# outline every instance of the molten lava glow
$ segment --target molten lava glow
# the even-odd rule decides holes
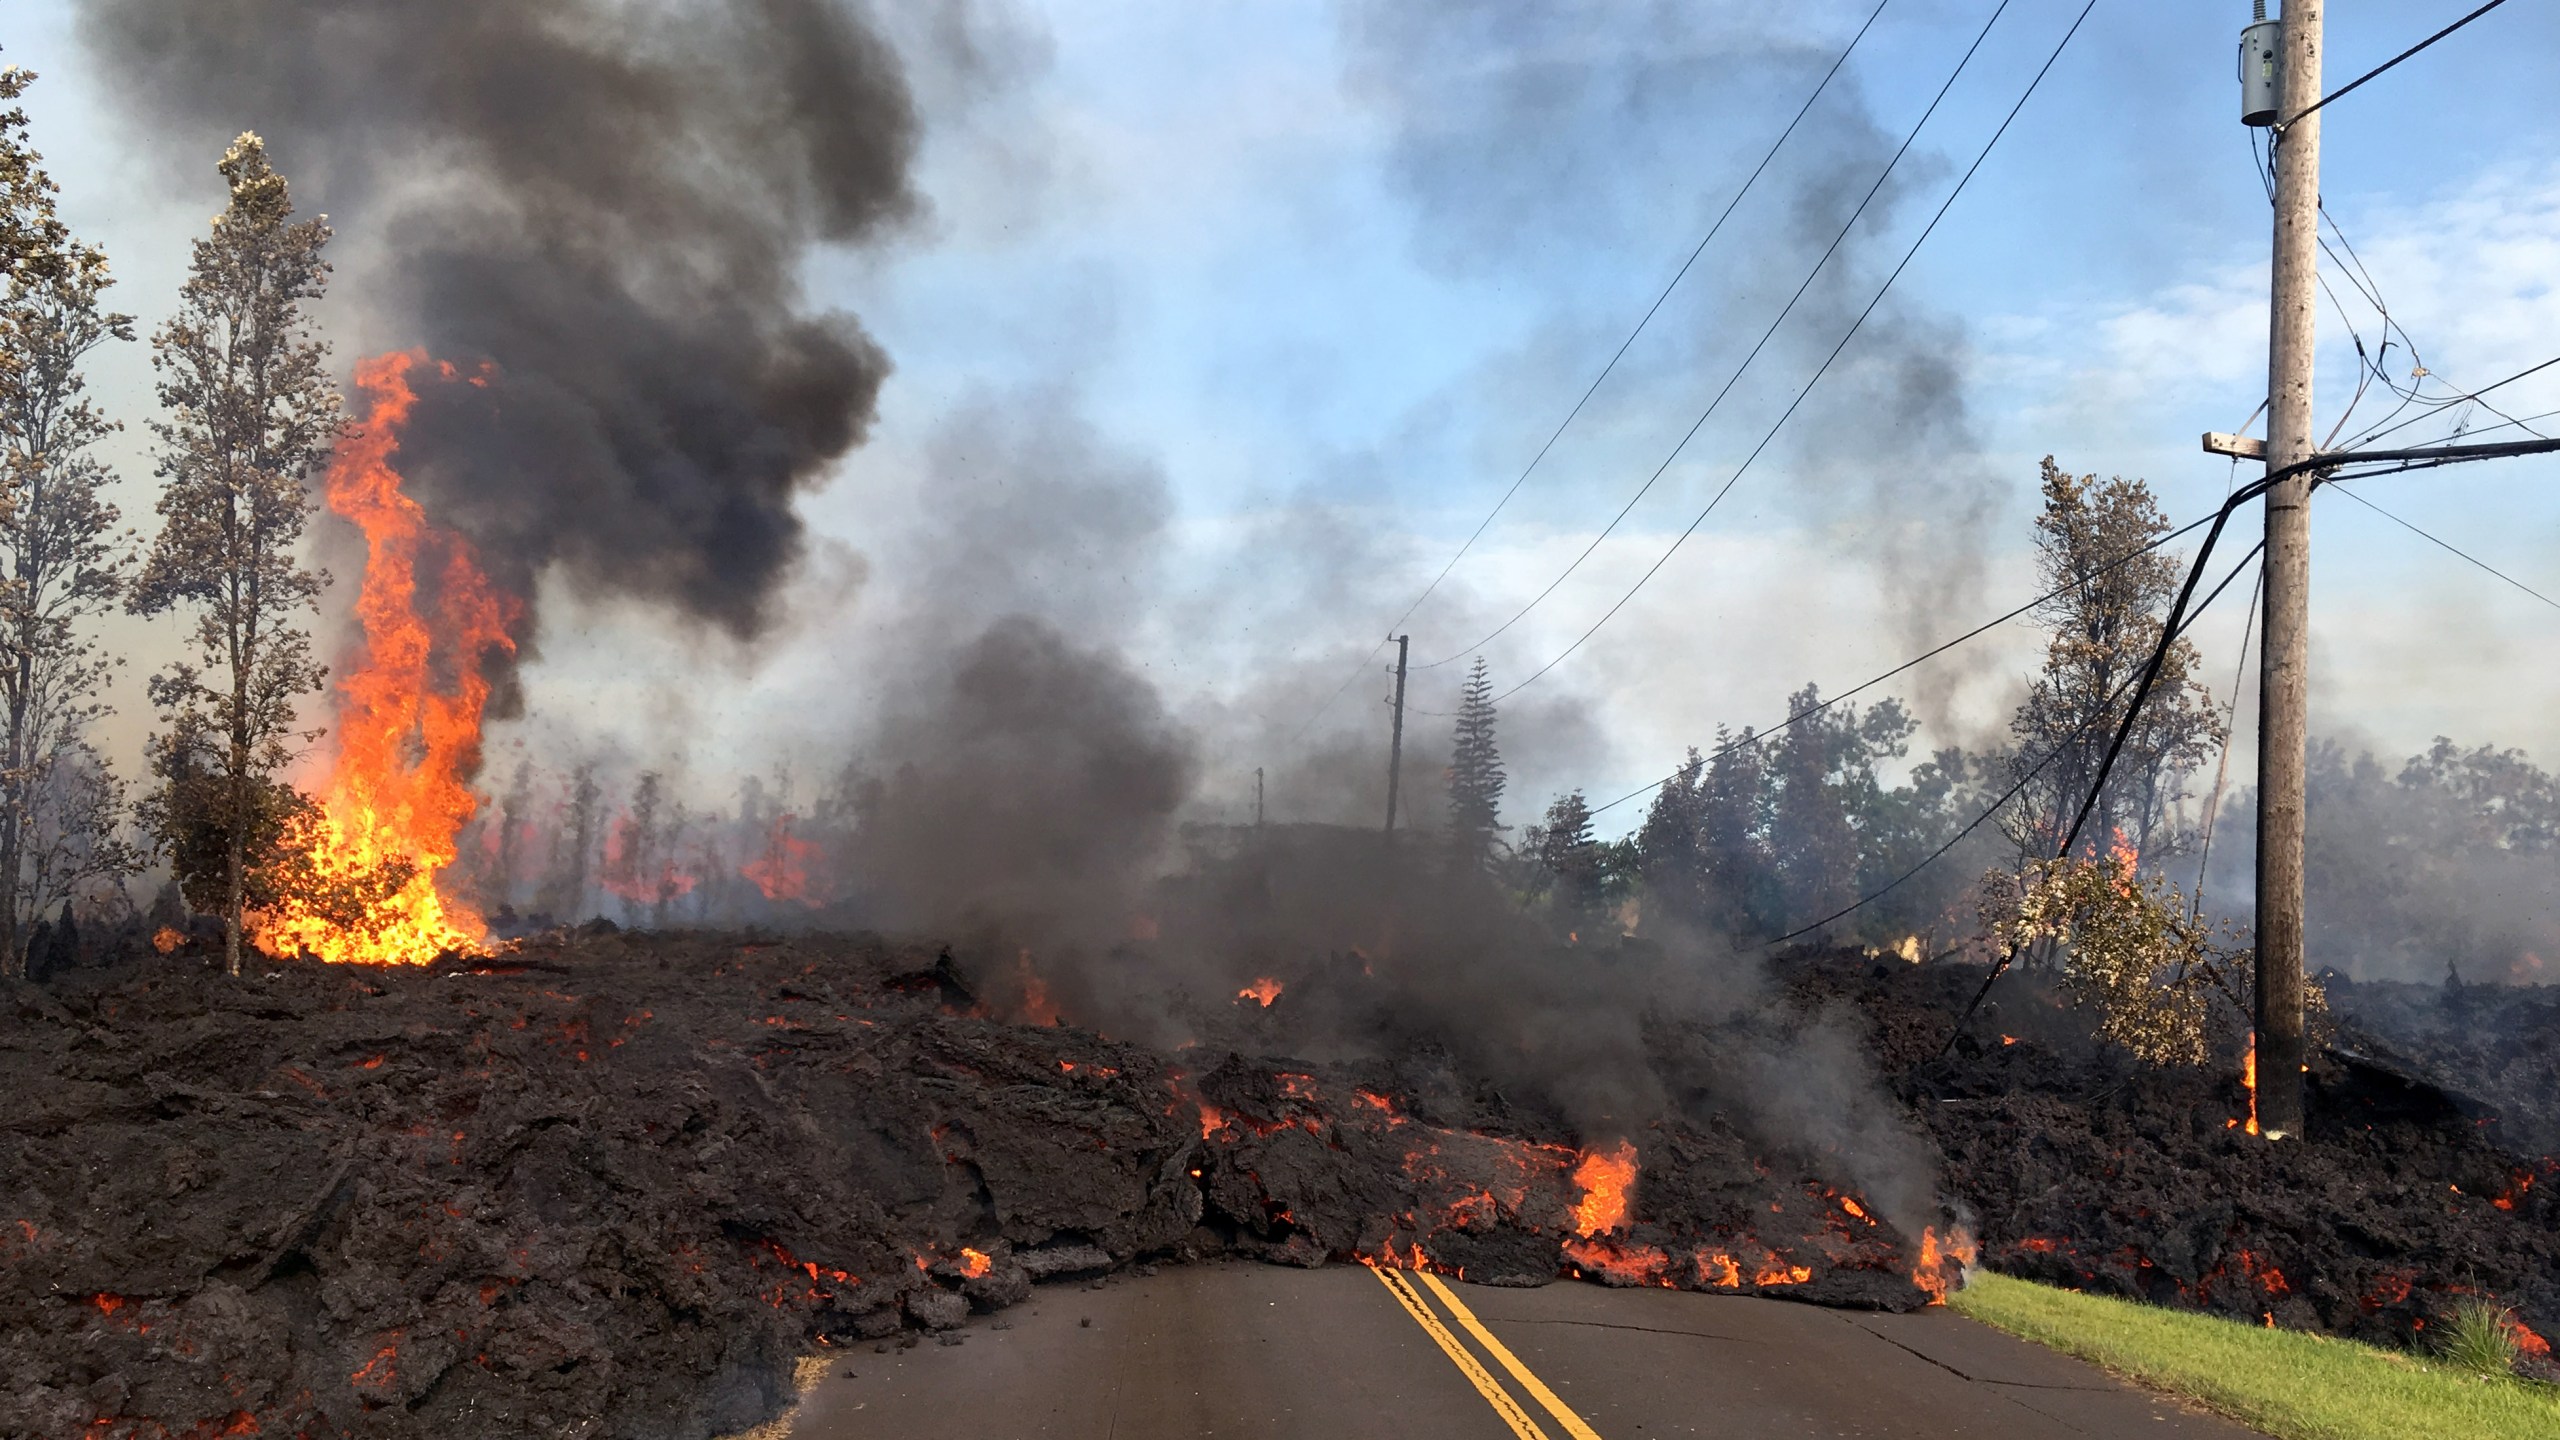
[[[1587,1237],[1625,1227],[1628,1218],[1629,1192],[1637,1172],[1637,1152],[1631,1142],[1621,1139],[1610,1151],[1585,1151],[1571,1176],[1581,1195],[1574,1211],[1576,1233]]]
[[[2254,1029],[2249,1034],[2247,1047],[2244,1057],[2243,1082],[2248,1094],[2249,1113],[2245,1121],[2245,1133],[2255,1137],[2260,1131],[2257,1109],[2257,1062]]]
[[[1866,1210],[1854,1198],[1843,1196],[1838,1199],[1844,1211],[1855,1218],[1874,1223]]]
[[[2549,1359],[2552,1353],[2549,1341],[2528,1327],[2521,1320],[2509,1315],[2506,1324],[2520,1354],[2539,1359]]]
[[[973,1279],[985,1276],[993,1266],[991,1256],[976,1249],[964,1247],[961,1252],[961,1271],[965,1277]]]
[[[1960,1284],[1964,1269],[1973,1263],[1978,1253],[1973,1237],[1963,1226],[1954,1226],[1943,1239],[1935,1227],[1924,1227],[1920,1250],[1911,1275],[1914,1284],[1929,1294],[1931,1305],[1942,1305],[1948,1291]]]
[[[1583,1270],[1604,1275],[1620,1284],[1669,1286],[1673,1283],[1669,1276],[1670,1260],[1666,1252],[1656,1247],[1643,1245],[1620,1245],[1605,1239],[1569,1239],[1562,1243],[1563,1253]]]
[[[822,902],[810,891],[810,862],[821,854],[817,844],[791,835],[791,828],[797,817],[786,812],[775,819],[763,854],[740,867],[740,874],[754,884],[767,900],[795,901],[812,907]]]
[[[155,951],[164,955],[172,953],[183,945],[186,937],[179,931],[170,927],[163,926],[156,930],[152,938],[151,943]]]
[[[1267,1009],[1283,992],[1283,984],[1274,978],[1260,977],[1239,991],[1236,997],[1239,1001],[1250,999]]]
[[[393,461],[415,400],[410,374],[428,365],[443,380],[463,379],[453,367],[409,351],[359,361],[354,380],[369,402],[364,423],[338,447],[326,479],[326,504],[365,534],[366,562],[357,608],[363,646],[338,683],[335,708],[336,757],[318,796],[319,812],[310,836],[312,869],[323,883],[361,881],[391,861],[415,865],[411,879],[353,930],[311,911],[299,899],[253,919],[254,939],[270,955],[306,952],[326,961],[420,964],[446,951],[476,951],[487,932],[478,913],[440,893],[436,876],[457,858],[456,836],[479,807],[466,781],[479,764],[481,718],[492,687],[485,665],[494,656],[513,653],[521,603],[490,585],[463,539],[430,524],[418,504],[404,494]],[[422,609],[420,569],[432,575],[431,593]]]

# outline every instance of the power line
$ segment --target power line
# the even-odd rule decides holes
[[[2541,440],[2353,455],[2333,452],[2317,454],[2276,469],[2232,492],[2214,516],[2187,577],[2162,626],[2162,630],[2077,815],[2056,850],[2056,856],[2068,856],[2110,778],[2113,767],[2175,643],[2264,549],[2263,540],[2191,610],[2188,605],[2226,522],[2239,505],[2258,498],[2298,473],[2312,472],[2315,489],[2348,478],[2323,473],[2357,460],[2400,462],[2366,474],[2385,474],[2477,460],[2560,451],[2560,441]],[[2023,788],[2032,771],[1994,805],[1918,865],[1845,910],[1768,943],[1777,945],[1827,925],[1899,886],[1945,853]],[[2014,951],[2003,955],[1954,1029],[1958,1035],[2014,957]],[[2065,747],[2059,746],[2036,768],[2040,769]]]
[[[2414,56],[2501,5],[2506,0],[2490,0],[2486,3],[2340,88],[2329,93],[2300,112],[2272,127],[2279,132]]]
[[[2098,0],[2088,0],[2017,101],[1881,287],[1782,414],[1691,523],[1615,604],[1570,644],[1532,674],[1495,697],[1501,700],[1533,683],[1574,653],[1641,591],[1698,528],[1769,445],[1853,339],[1957,199],[2027,103],[2094,8]]]
[[[1780,723],[1702,755],[1701,760],[1712,760],[1730,752],[1763,742],[1790,728],[1946,652],[2092,582],[2212,521],[2210,514],[2160,536],[2057,589],[2045,593],[1815,705],[1789,715]],[[1687,767],[1681,769],[1590,810],[1594,816],[1646,794],[1677,778]]]
[[[2559,602],[2389,511],[2333,480],[2332,486],[2342,494],[2416,535],[2545,604],[2560,610]]]
[[[2453,403],[2477,399],[2481,396],[2560,364],[2560,355],[2530,366],[2479,390],[2455,397]],[[2358,437],[2349,443],[2351,448],[2369,443],[2441,412],[2439,408]],[[2525,428],[2522,422],[2511,419],[2504,423]],[[2525,417],[2529,419],[2547,418],[2547,414]]]
[[[1591,556],[1663,476],[1738,383],[1831,260],[1899,165],[2011,1],[2001,1],[1882,171],[1792,295],[1682,437],[1610,521],[1564,569],[1521,608],[1486,635],[1418,668],[1435,669],[1477,652],[1510,629],[1545,600]]]
[[[1497,503],[1435,577],[1386,630],[1394,635],[1434,592],[1492,524],[1578,416],[1703,253],[1852,54],[1892,0],[1881,0],[1835,59],[1793,117],[1606,364]],[[1361,658],[1358,667],[1296,732],[1300,736],[1354,682],[1385,643],[1383,639]]]
[[[1929,867],[2004,808],[2050,765],[2088,732],[2090,726],[2130,689],[2148,690],[2147,676],[2139,677],[2146,682],[2137,687],[2137,674],[2128,674],[2073,730],[2009,788],[1932,853],[1879,888],[1823,918],[1763,943],[1769,948],[1812,934],[1879,900]],[[2177,626],[2176,634],[2183,634],[2263,548],[2263,541]],[[2138,710],[2142,699],[2136,698],[2133,709]],[[2067,854],[2070,840],[2062,847]]]

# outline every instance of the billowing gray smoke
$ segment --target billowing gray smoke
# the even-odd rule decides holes
[[[888,361],[851,316],[805,310],[798,270],[813,246],[871,238],[916,208],[907,177],[918,125],[895,54],[860,16],[835,0],[701,0],[691,3],[351,0],[88,0],[83,31],[129,95],[172,130],[193,170],[239,129],[263,131],[305,200],[361,230],[354,287],[375,341],[497,371],[491,384],[446,383],[425,394],[403,449],[410,482],[436,515],[471,535],[500,581],[524,596],[555,565],[583,589],[660,600],[738,635],[755,632],[802,542],[792,498],[864,435]]]
[[[1524,462],[1725,205],[1846,44],[1855,17],[1807,27],[1795,11],[1735,3],[1550,6],[1516,0],[1438,8],[1385,1],[1349,6],[1355,85],[1395,121],[1394,172],[1422,214],[1417,244],[1446,270],[1555,296],[1558,311],[1536,337],[1534,361],[1485,378],[1506,392],[1489,425],[1506,474]],[[1711,526],[1776,500],[1883,584],[1898,640],[1924,649],[1945,638],[1948,612],[1970,613],[2002,487],[1982,463],[1965,402],[1961,321],[1888,294]],[[1568,526],[1632,493],[1738,367],[1891,162],[1918,107],[1872,112],[1852,65],[1835,79],[1521,496],[1512,518],[1537,517],[1542,493],[1571,496]],[[1924,131],[1781,327],[1628,524],[1676,532],[1753,447],[1867,306],[1950,178],[1940,147],[1971,143]],[[1911,702],[1926,722],[1943,724],[1950,694],[1983,659],[1960,653],[1915,675]],[[1596,288],[1588,261],[1595,249],[1657,258]],[[1626,578],[1589,567],[1575,581],[1596,609]],[[1959,49],[1933,31],[1923,69],[1954,65]],[[1890,20],[1862,42],[1870,59],[1898,41]],[[1546,660],[1496,651],[1497,670]]]

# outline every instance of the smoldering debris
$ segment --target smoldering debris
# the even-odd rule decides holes
[[[829,0],[727,0],[711,5],[448,3],[429,5],[251,0],[209,7],[89,0],[82,30],[182,154],[211,156],[232,132],[257,127],[320,205],[362,225],[350,296],[369,311],[359,326],[386,349],[420,345],[458,370],[424,389],[401,449],[410,492],[473,541],[496,581],[522,597],[554,566],[585,591],[657,600],[738,635],[754,633],[803,543],[792,501],[865,434],[889,360],[852,316],[807,307],[798,272],[815,247],[875,240],[918,210],[909,176],[919,125],[896,53],[857,11]]]
[[[126,1437],[220,1428],[476,1438],[548,1433],[695,1438],[747,1427],[782,1407],[792,1357],[807,1348],[948,1326],[1025,1299],[1034,1281],[1233,1249],[1287,1263],[1420,1262],[1521,1284],[1572,1270],[1616,1282],[1735,1289],[1896,1308],[1922,1303],[1905,1236],[1851,1212],[1801,1165],[1762,1162],[1730,1127],[1669,1123],[1630,1133],[1647,1166],[1595,1177],[1580,1139],[1550,1113],[1518,1105],[1441,1058],[1365,1067],[1157,1052],[1066,1026],[1001,1023],[948,954],[865,939],[633,935],[601,926],[543,936],[494,957],[411,970],[278,963],[242,982],[170,961],[7,992],[0,1079],[31,1100],[0,1119],[6,1174],[0,1321],[28,1343],[0,1390],[0,1430]]]

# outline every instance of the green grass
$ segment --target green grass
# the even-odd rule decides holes
[[[2560,1435],[2560,1389],[2482,1375],[2392,1350],[2058,1289],[1979,1271],[1966,1288],[1948,1297],[1952,1308],[1978,1321],[2086,1360],[2148,1387],[2186,1397],[2284,1440],[2549,1440]]]

